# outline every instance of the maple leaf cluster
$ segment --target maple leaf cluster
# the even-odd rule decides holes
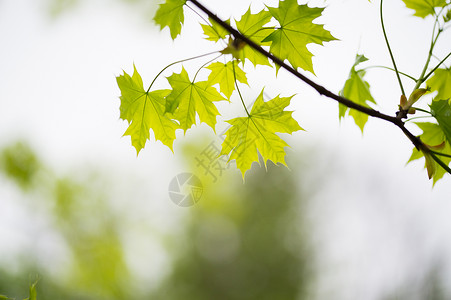
[[[267,160],[285,165],[285,149],[288,145],[278,134],[291,134],[302,129],[287,109],[293,97],[276,97],[265,102],[263,89],[249,112],[240,91],[239,86],[249,85],[243,66],[250,63],[255,67],[266,66],[277,70],[281,67],[268,59],[271,55],[290,65],[296,72],[300,69],[314,74],[312,55],[306,45],[313,44],[321,45],[337,39],[316,20],[323,15],[324,8],[298,4],[297,0],[279,1],[277,8],[268,6],[253,14],[250,8],[237,20],[232,18],[224,21],[210,18],[201,25],[206,40],[225,45],[223,49],[217,51],[218,57],[203,64],[192,80],[183,66],[180,73],[174,73],[167,78],[170,88],[161,90],[151,90],[153,82],[146,91],[141,77],[135,67],[132,77],[126,73],[117,77],[117,83],[121,91],[120,118],[130,123],[124,135],[129,135],[138,155],[150,138],[150,131],[154,132],[154,137],[172,150],[177,128],[185,132],[196,125],[197,119],[215,130],[219,113],[216,103],[220,101],[241,101],[246,115],[229,120],[230,127],[226,132],[220,155],[228,156],[230,160],[235,160],[244,177],[245,172],[250,169],[253,162],[259,162],[259,153],[266,166]],[[451,69],[440,66],[450,54],[426,75],[429,59],[422,75],[418,78],[398,71],[392,57],[402,92],[399,108],[403,118],[417,110],[428,113],[436,122],[415,123],[423,133],[419,136],[423,148],[415,149],[409,161],[424,157],[429,177],[435,182],[447,172],[451,172],[448,166],[451,160]],[[365,80],[366,70],[360,66],[369,60],[363,55],[358,54],[342,89],[339,93],[341,97],[357,104],[350,108],[339,101],[338,118],[351,117],[363,133],[368,117],[367,109],[378,104],[370,92],[370,84]],[[421,18],[435,17],[434,35],[436,40],[444,28],[444,24],[451,21],[451,9],[445,10],[450,4],[448,0],[402,0],[408,8],[414,10],[414,15]],[[197,2],[193,0],[166,0],[158,9],[154,18],[161,30],[167,27],[173,40],[180,34],[184,23],[184,13],[189,4]],[[411,79],[417,84],[407,100],[399,74]],[[428,110],[412,106],[427,93],[435,94]],[[197,75],[202,70],[209,72],[206,80],[196,81]],[[227,30],[226,26],[232,26],[242,35],[241,39]],[[268,57],[255,49],[255,45],[262,47],[271,53]],[[441,155],[441,168],[437,168],[436,163],[440,163],[433,154]],[[436,42],[432,42],[429,54],[431,56]],[[427,87],[419,87],[424,81]],[[191,59],[186,59],[175,63],[180,63]],[[248,43],[255,44],[252,48]]]
[[[135,67],[132,77],[126,73],[116,78],[121,92],[120,117],[130,123],[124,135],[130,135],[132,143],[138,154],[144,147],[152,129],[156,139],[173,150],[173,142],[176,137],[176,130],[181,129],[185,132],[196,124],[196,117],[214,130],[219,112],[214,102],[226,100],[231,101],[238,84],[247,84],[247,76],[238,63],[251,62],[254,66],[261,65],[273,67],[272,63],[267,58],[244,43],[239,44],[229,32],[210,18],[208,24],[201,24],[206,39],[215,42],[222,40],[228,46],[221,51],[222,55],[232,54],[226,62],[214,61],[204,68],[210,72],[207,80],[194,82],[183,67],[181,73],[175,73],[167,78],[170,90],[145,91],[141,77]],[[322,15],[324,8],[312,8],[305,5],[299,5],[296,0],[279,1],[279,7],[269,7],[253,15],[250,9],[238,20],[227,20],[228,25],[233,21],[240,32],[259,45],[266,46],[281,59],[286,60],[295,68],[300,68],[313,73],[312,54],[306,46],[311,43],[322,44],[336,39],[321,25],[312,22]],[[232,126],[226,131],[226,137],[222,146],[221,155],[226,155],[235,160],[244,177],[245,172],[250,168],[253,162],[258,162],[258,152],[263,158],[266,165],[268,159],[276,163],[285,164],[285,149],[289,145],[277,133],[292,133],[302,129],[292,116],[292,112],[285,110],[293,97],[277,97],[265,102],[262,91],[255,101],[250,111],[245,108],[247,116],[226,121]],[[161,29],[168,27],[173,40],[180,34],[184,20],[184,8],[187,4],[187,0],[168,0],[159,7],[154,19]]]

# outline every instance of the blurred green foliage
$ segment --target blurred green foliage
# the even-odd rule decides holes
[[[22,300],[29,296],[29,288],[37,275],[40,279],[36,288],[37,299],[96,300],[132,299],[137,298],[166,300],[191,299],[201,300],[214,299],[260,299],[264,300],[315,299],[316,279],[322,275],[317,273],[315,262],[319,260],[311,243],[311,224],[307,221],[308,199],[312,186],[306,192],[299,183],[304,175],[268,163],[268,168],[253,166],[244,185],[239,173],[225,172],[217,183],[209,183],[207,174],[198,174],[205,185],[201,200],[190,208],[179,207],[186,212],[175,231],[156,237],[169,255],[170,269],[162,275],[156,288],[150,284],[136,291],[135,281],[146,283],[130,270],[125,257],[122,235],[132,234],[133,227],[127,227],[125,212],[115,212],[110,201],[111,183],[105,180],[106,174],[100,170],[82,169],[67,176],[55,176],[26,143],[19,142],[0,150],[0,182],[7,178],[16,183],[18,189],[27,191],[23,196],[33,200],[21,204],[35,206],[38,200],[47,211],[41,215],[61,237],[69,252],[69,262],[62,273],[55,273],[38,264],[39,257],[30,254],[28,259],[21,261],[20,269],[12,270],[1,267],[2,258],[0,256],[0,294]],[[442,300],[451,298],[444,289],[443,274],[436,268],[431,268],[430,274],[413,282],[409,281],[382,299],[388,300],[421,299]],[[191,144],[184,153],[188,160],[199,152],[199,148]],[[190,170],[194,173],[202,170],[193,162]],[[148,231],[149,236],[156,233]]]
[[[311,263],[312,251],[308,242],[307,229],[301,213],[303,204],[295,183],[296,177],[286,169],[269,167],[268,173],[262,168],[255,170],[244,186],[239,176],[224,177],[215,185],[207,185],[201,201],[192,208],[179,208],[187,210],[186,218],[180,225],[181,230],[163,238],[161,242],[171,256],[172,270],[156,290],[148,290],[145,296],[151,299],[179,299],[188,297],[193,299],[292,299],[308,293],[310,285],[314,282],[314,268]],[[10,162],[7,166],[2,164],[0,170],[17,183],[19,188],[23,188],[23,175],[12,175],[8,170],[24,165],[23,169],[33,168],[26,177],[28,182],[36,182],[28,190],[34,200],[39,199],[50,209],[48,217],[70,250],[71,263],[65,275],[58,278],[52,277],[48,272],[33,265],[23,265],[20,274],[9,274],[7,270],[1,270],[4,276],[0,277],[0,292],[9,295],[20,295],[30,274],[40,274],[41,279],[38,286],[38,299],[130,299],[133,294],[131,282],[134,278],[126,264],[120,237],[121,217],[112,211],[108,201],[108,186],[102,183],[101,175],[90,175],[89,171],[82,172],[83,178],[56,176],[46,169],[29,147],[22,143],[5,148],[0,158]]]
[[[4,174],[8,177],[14,180],[22,189],[27,190],[33,185],[35,177],[40,168],[40,163],[35,155],[28,145],[21,142],[18,142],[0,151],[0,165]]]
[[[8,270],[1,270],[5,276],[0,276],[0,293],[7,295],[20,295],[19,291],[26,284],[27,274],[40,274],[43,279],[38,286],[38,294],[44,299],[128,299],[131,292],[129,288],[130,276],[126,265],[119,233],[120,217],[116,216],[108,202],[107,187],[102,178],[88,169],[81,172],[82,176],[71,175],[73,177],[56,176],[43,165],[32,150],[24,142],[19,142],[0,151],[0,172],[17,184],[18,188],[26,190],[34,205],[39,202],[43,209],[48,208],[47,214],[42,215],[62,238],[66,247],[70,250],[71,267],[60,278],[53,278],[48,274],[49,270],[37,268],[33,261],[25,263],[22,267],[21,274],[8,274]],[[65,295],[57,298],[56,295]]]
[[[69,13],[79,6],[80,6],[89,2],[95,2],[95,0],[40,0],[44,2],[48,13],[53,17],[59,17],[65,13]],[[116,2],[126,4],[135,7],[137,12],[143,13],[150,20],[151,20],[156,9],[157,5],[159,1],[137,0],[116,0]],[[106,2],[112,2],[110,0]]]
[[[190,212],[183,231],[172,239],[171,250],[173,261],[173,271],[159,288],[155,299],[184,299],[188,294],[190,299],[306,299],[315,280],[313,260],[313,251],[309,242],[308,227],[303,217],[303,199],[296,187],[296,176],[285,168],[269,165],[267,173],[264,168],[255,168],[244,186],[239,175],[236,180],[222,178],[220,185],[211,185],[206,189],[203,197]]]

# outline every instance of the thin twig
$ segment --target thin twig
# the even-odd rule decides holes
[[[196,0],[186,0],[191,2],[213,20],[227,30],[234,38],[245,42],[248,46],[270,59],[275,63],[314,89],[320,94],[336,101],[348,107],[373,117],[387,121],[397,126],[413,144],[418,149],[424,148],[425,146],[419,137],[412,134],[405,126],[404,122],[399,118],[387,115],[369,107],[363,106],[332,92],[308,78],[286,63],[282,60],[266,50],[256,43],[225,22]],[[448,172],[451,173],[451,169],[448,167],[432,153],[432,157]],[[397,76],[399,77],[399,73],[396,68]]]

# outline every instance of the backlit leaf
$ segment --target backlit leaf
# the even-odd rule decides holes
[[[451,143],[451,106],[448,100],[442,100],[438,101],[433,101],[431,105],[430,105],[433,116],[437,119],[438,123],[446,137],[448,142]]]
[[[434,98],[437,100],[442,100],[451,99],[451,69],[438,69],[434,71],[434,75],[427,81],[427,85],[431,88],[431,91],[438,91],[438,95]]]
[[[403,0],[403,1],[408,8],[415,10],[415,11],[414,15],[419,17],[424,18],[429,15],[433,15],[435,11],[434,8],[437,7],[442,7],[446,4],[446,0]]]
[[[451,155],[451,148],[450,143],[446,141],[446,137],[442,129],[438,124],[430,123],[414,123],[424,132],[419,136],[424,144],[431,146],[441,145],[445,141],[445,145],[443,149],[438,152],[446,154]],[[433,176],[433,182],[434,184],[440,179],[447,173],[442,167],[436,166],[436,171]],[[423,153],[415,148],[413,148],[412,154],[408,162],[410,162],[418,159],[424,157]],[[451,162],[451,158],[443,156],[438,156],[447,166]],[[436,164],[435,160],[433,163]]]
[[[212,71],[209,76],[208,79],[209,84],[213,85],[218,83],[220,87],[220,90],[229,100],[235,88],[235,76],[238,81],[247,84],[246,74],[235,62],[235,60],[226,63],[216,62],[211,64],[206,68]]]
[[[183,67],[180,74],[174,74],[167,78],[172,88],[172,90],[167,98],[167,104],[166,111],[172,114],[176,120],[180,121],[180,127],[185,131],[190,128],[196,123],[196,112],[199,117],[200,121],[205,123],[215,130],[216,118],[219,114],[219,113],[214,103],[216,101],[226,100],[209,82],[205,81],[195,83],[190,80],[188,74]]]
[[[150,137],[150,129],[153,130],[156,140],[160,140],[163,144],[167,146],[172,150],[173,145],[173,141],[176,137],[175,132],[179,125],[164,115],[165,111],[166,103],[165,97],[169,94],[169,90],[159,90],[150,92],[144,91],[142,79],[135,66],[132,78],[126,73],[117,77],[117,83],[121,91],[120,118],[129,122],[129,126],[124,135],[130,135],[132,144],[136,149],[138,154],[144,147],[146,142]]]
[[[154,18],[155,22],[160,25],[160,30],[167,26],[170,30],[171,37],[174,39],[181,33],[181,27],[184,22],[184,18],[183,7],[187,0],[166,0],[165,3],[159,5],[159,9],[158,9]]]
[[[201,24],[201,26],[205,35],[206,35],[206,39],[212,41],[216,42],[222,39],[225,39],[228,34],[229,36],[229,32],[224,28],[213,20],[213,19],[209,18],[210,25],[205,24]],[[230,23],[229,19],[228,21],[227,19],[226,23]]]
[[[370,92],[370,85],[364,79],[365,71],[355,69],[358,64],[367,60],[365,56],[361,55],[357,55],[355,62],[350,72],[349,77],[346,82],[340,94],[344,97],[361,105],[369,107],[368,102],[376,103]],[[368,115],[347,107],[339,103],[339,115],[340,119],[346,116],[346,112],[349,112],[349,115],[352,116],[355,122],[363,132],[364,127],[368,119]]]
[[[265,163],[270,160],[276,164],[280,163],[285,165],[285,152],[284,148],[289,145],[275,133],[292,133],[302,129],[297,122],[292,117],[292,111],[286,111],[284,110],[290,103],[292,97],[277,97],[269,101],[263,102],[263,90],[255,102],[249,116],[245,117],[240,117],[227,121],[233,126],[225,132],[226,137],[222,145],[221,155],[230,155],[229,160],[236,160],[237,167],[241,170],[243,177],[246,171],[250,169],[253,162],[258,162],[258,152],[262,156]]]
[[[270,33],[274,31],[272,27],[265,28],[265,25],[271,20],[272,16],[269,11],[263,10],[256,14],[251,14],[250,7],[246,13],[242,16],[240,20],[236,22],[237,29],[244,35],[259,45],[263,45],[262,40],[266,38]],[[247,59],[252,62],[255,66],[259,64],[271,66],[267,57],[256,51],[250,47],[246,45],[241,51],[240,56],[241,59]]]
[[[283,60],[287,59],[292,66],[296,69],[299,67],[307,71],[314,73],[312,60],[313,54],[306,48],[307,44],[313,43],[322,45],[325,42],[335,40],[329,31],[325,30],[322,25],[314,24],[312,21],[321,16],[324,8],[311,8],[306,5],[298,5],[297,0],[286,0],[279,2],[279,8],[268,7],[271,14],[280,24],[275,31],[263,40],[263,42],[271,42],[270,51],[276,56]]]

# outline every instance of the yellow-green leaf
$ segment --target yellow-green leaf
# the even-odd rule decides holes
[[[434,75],[427,81],[427,85],[431,88],[431,91],[437,91],[438,93],[436,97],[434,98],[437,100],[442,100],[451,99],[451,68],[449,69],[438,69],[434,71]]]
[[[285,152],[284,148],[289,145],[275,133],[292,133],[302,129],[297,122],[292,117],[292,111],[287,111],[283,110],[290,104],[292,97],[278,97],[266,102],[263,99],[263,90],[256,100],[250,113],[247,117],[240,117],[227,121],[232,125],[225,134],[227,138],[223,141],[221,155],[230,155],[229,160],[236,160],[237,167],[241,170],[243,177],[246,171],[250,169],[253,162],[258,162],[258,152],[262,156],[265,163],[270,160],[276,164],[279,163],[286,165],[285,160]]]
[[[446,0],[403,0],[403,1],[408,9],[409,8],[415,10],[415,11],[414,15],[419,17],[424,18],[429,15],[433,15],[435,12],[435,8],[438,7],[442,7],[446,5]]]
[[[208,19],[211,25],[207,24],[201,24],[201,26],[205,35],[206,35],[206,39],[212,41],[216,42],[220,40],[221,39],[225,39],[229,34],[229,32],[224,28],[213,20],[213,19],[210,18]],[[229,19],[228,21],[227,19],[226,23],[230,23]]]
[[[324,8],[311,8],[306,5],[298,5],[297,0],[286,0],[279,2],[279,8],[268,7],[271,14],[280,24],[275,31],[263,40],[263,42],[271,42],[270,51],[276,56],[283,60],[287,59],[292,66],[296,69],[299,67],[307,71],[314,73],[312,60],[313,54],[307,48],[308,44],[313,43],[323,45],[324,42],[336,40],[329,32],[323,28],[323,25],[314,24],[313,21],[322,15]]]
[[[430,123],[415,123],[423,132],[420,136],[423,143],[430,146],[434,146],[441,145],[445,142],[444,148],[439,151],[440,152],[451,156],[451,148],[450,143],[446,141],[446,137],[442,129],[438,124]],[[434,184],[440,179],[447,173],[443,168],[435,165],[436,163],[435,161],[431,161],[431,157],[427,157],[425,161],[425,169],[428,163],[430,166],[428,172],[435,168],[435,172],[432,177]],[[408,161],[409,162],[425,157],[424,156],[423,152],[413,148],[412,154]],[[451,162],[451,158],[443,156],[438,156],[447,166]]]
[[[174,74],[167,78],[172,88],[172,90],[167,98],[167,104],[166,111],[172,114],[176,120],[180,121],[180,126],[185,132],[196,123],[196,112],[199,117],[200,121],[205,123],[215,130],[216,118],[219,114],[219,113],[214,103],[216,101],[227,100],[207,81],[197,82],[195,83],[190,80],[188,74],[183,67],[180,74]]]
[[[150,129],[153,130],[156,140],[160,140],[163,144],[167,146],[172,150],[173,148],[173,140],[176,138],[175,131],[179,127],[177,123],[165,116],[165,112],[166,102],[165,97],[169,94],[169,90],[159,90],[150,92],[144,91],[142,79],[135,66],[132,78],[125,71],[123,75],[117,77],[117,83],[121,91],[120,118],[129,122],[129,126],[124,135],[130,135],[132,144],[139,155],[140,150],[144,148],[146,142],[150,137]]]
[[[376,103],[370,92],[370,85],[364,79],[365,71],[361,70],[356,71],[356,66],[360,63],[365,61],[368,59],[362,55],[357,55],[356,60],[350,72],[349,77],[346,82],[340,94],[344,97],[361,105],[369,107],[368,102]],[[340,119],[345,117],[347,111],[361,130],[363,132],[365,124],[368,120],[368,115],[362,113],[353,109],[351,109],[339,103],[339,115]]]
[[[230,100],[232,94],[235,89],[235,77],[239,82],[247,84],[246,74],[235,62],[234,60],[226,63],[226,64],[219,62],[215,62],[210,65],[206,68],[212,71],[209,76],[208,79],[209,84],[213,85],[215,84],[219,84],[221,92]]]
[[[166,0],[165,3],[159,5],[159,9],[158,9],[154,18],[155,22],[160,25],[161,31],[165,27],[169,27],[172,39],[174,39],[180,34],[182,25],[184,22],[184,18],[183,7],[187,0]]]
[[[242,16],[240,20],[236,22],[237,29],[245,36],[252,40],[254,42],[260,45],[264,45],[269,43],[262,43],[262,40],[267,37],[270,33],[274,31],[272,27],[265,28],[265,26],[271,19],[271,15],[267,10],[263,10],[258,13],[252,15],[249,7],[246,13]],[[267,57],[256,51],[250,47],[246,45],[241,49],[240,56],[241,59],[247,59],[252,62],[255,66],[259,64],[271,66]]]
[[[439,101],[433,101],[431,105],[430,105],[433,116],[437,119],[438,123],[446,137],[449,143],[451,143],[451,106],[449,101],[447,100],[441,100]]]

